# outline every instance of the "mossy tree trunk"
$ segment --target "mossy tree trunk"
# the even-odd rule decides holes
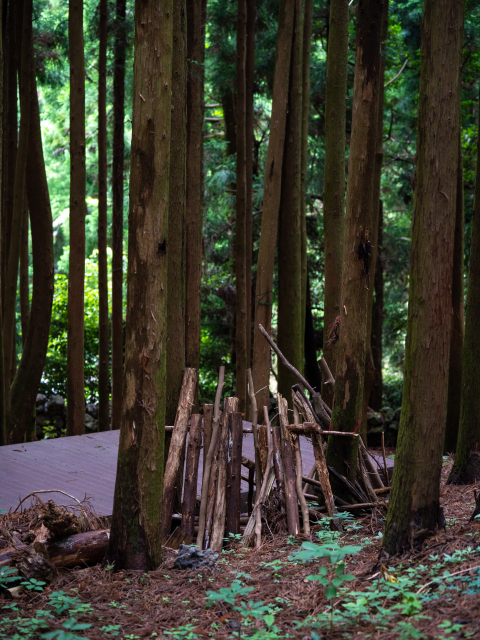
[[[70,240],[69,265],[68,310],[67,393],[67,435],[71,436],[84,434],[85,428],[84,366],[84,298],[86,181],[85,152],[85,73],[83,23],[83,2],[79,0],[69,0],[69,16],[68,20],[70,73],[70,205],[69,218]]]
[[[99,75],[98,98],[98,216],[98,277],[99,299],[99,413],[98,417],[99,431],[105,431],[110,429],[109,410],[109,329],[108,306],[108,279],[107,256],[107,114],[106,95],[107,39],[108,5],[107,0],[100,0],[99,41]]]
[[[372,198],[378,122],[379,72],[381,52],[382,16],[385,0],[360,0],[358,7],[356,43],[356,54],[352,117],[352,132],[350,148],[346,209],[339,332],[339,339],[335,346],[336,372],[335,395],[331,421],[333,430],[353,432],[360,427],[363,393],[367,335],[368,282],[370,243],[376,243],[376,237],[372,230]],[[355,481],[357,462],[358,438],[335,438],[330,436],[326,453],[327,463],[349,479]],[[332,490],[337,495],[351,499],[337,482],[332,479]]]
[[[302,320],[304,316],[302,309],[302,243],[301,196],[302,129],[303,13],[301,0],[296,0],[290,71],[290,79],[286,125],[285,144],[279,216],[278,255],[278,346],[289,362],[298,370],[303,371],[303,342]],[[285,398],[291,397],[291,387],[298,381],[290,370],[280,364],[278,370],[278,391]]]
[[[246,31],[247,9],[246,0],[238,0],[237,21],[236,60],[236,92],[237,96],[236,113],[236,214],[235,237],[235,273],[236,295],[235,330],[236,372],[236,396],[239,400],[239,412],[245,412],[246,408],[247,333],[246,264],[246,159]]]
[[[330,7],[326,79],[325,126],[325,161],[323,203],[325,270],[324,301],[324,329],[323,354],[335,378],[335,357],[336,351],[328,342],[328,335],[330,328],[340,314],[340,298],[342,274],[343,249],[345,222],[345,162],[346,124],[347,70],[348,56],[349,0],[331,0]],[[330,407],[333,403],[333,391],[325,386],[322,390],[323,398]]]
[[[173,50],[171,144],[170,153],[169,212],[168,216],[169,242],[167,276],[168,280],[167,325],[167,377],[166,424],[173,426],[177,409],[185,366],[185,309],[186,229],[185,225],[186,205],[186,165],[187,113],[186,109],[187,77],[187,56],[186,5],[185,0],[174,0],[174,19]],[[166,450],[167,454],[171,434],[166,434]]]
[[[273,297],[273,281],[279,211],[281,196],[282,167],[284,158],[285,132],[288,100],[291,56],[293,33],[295,0],[282,0],[280,5],[277,42],[269,141],[265,171],[262,220],[259,250],[257,264],[257,275],[255,301],[255,314],[253,360],[253,386],[258,391],[257,406],[268,406],[269,393],[268,389],[270,372],[270,347],[259,330],[259,324],[263,325],[267,332],[271,332],[271,324]]]
[[[378,253],[378,234],[380,203],[381,178],[383,159],[383,126],[384,104],[385,50],[385,46],[388,30],[388,0],[384,0],[382,20],[382,28],[381,41],[382,53],[380,61],[378,85],[378,94],[376,146],[372,201],[372,216],[371,227],[376,241],[372,243],[371,252],[369,286],[367,305],[367,345],[362,410],[362,422],[359,430],[365,443],[367,443],[367,410],[370,393],[375,374],[375,366],[372,349],[372,324],[373,304],[375,285],[376,266]]]
[[[0,133],[0,198],[2,198],[4,182],[4,133],[3,129],[4,117],[5,86],[4,82],[5,76],[5,64],[6,60],[5,51],[5,40],[4,36],[5,18],[6,12],[4,8],[7,0],[0,0],[0,121],[2,124],[2,129]],[[0,446],[5,445],[7,438],[5,421],[4,390],[3,350],[3,342],[0,338]],[[3,217],[0,213],[0,239],[3,239]],[[0,289],[0,328],[2,325],[2,295]],[[0,275],[4,274],[0,268]],[[3,204],[3,197],[1,201]]]
[[[186,344],[186,366],[198,370],[200,362],[200,325],[201,313],[200,296],[202,260],[203,212],[203,131],[204,109],[204,75],[206,7],[206,0],[187,0],[187,53],[188,67],[187,90],[187,149],[186,170],[187,180],[186,203],[186,312],[185,328]]]
[[[31,117],[30,122],[26,170],[26,190],[30,215],[32,259],[33,269],[31,316],[35,320],[29,323],[23,347],[22,354],[10,392],[11,401],[9,421],[11,428],[11,442],[18,443],[23,442],[31,424],[35,402],[45,363],[48,345],[53,296],[54,278],[53,224],[42,144],[40,114],[35,69],[30,67],[28,80]],[[33,59],[33,42],[30,38],[29,46],[31,59]]]
[[[161,512],[163,483],[164,432],[166,400],[167,255],[170,250],[168,240],[169,165],[170,155],[173,27],[173,0],[163,0],[156,3],[147,3],[137,0],[135,4],[135,41],[133,97],[132,148],[130,187],[127,289],[127,319],[123,407],[111,532],[107,560],[115,563],[115,569],[155,569],[162,560]]]
[[[112,306],[111,329],[112,359],[112,406],[111,429],[120,429],[122,412],[123,364],[123,230],[124,158],[125,71],[126,47],[126,0],[116,0],[114,36],[113,121],[112,170]]]
[[[402,406],[394,474],[383,542],[383,550],[391,555],[421,543],[430,532],[435,532],[444,521],[440,503],[440,481],[447,405],[448,369],[452,316],[452,282],[458,155],[460,53],[463,41],[464,0],[425,0],[421,29],[421,60],[418,111],[417,160],[411,251],[408,320]]]
[[[479,338],[480,328],[480,317],[478,311],[480,307],[480,144],[477,144],[477,166],[475,190],[475,198],[472,222],[472,232],[470,248],[470,260],[466,306],[465,329],[465,337],[463,347],[461,398],[461,407],[458,437],[454,464],[447,482],[454,484],[471,484],[480,479],[480,455],[479,451],[480,437],[480,342]],[[480,122],[477,136],[480,141]]]
[[[452,280],[452,309],[453,309],[448,380],[447,414],[444,447],[444,453],[455,453],[459,429],[461,409],[462,379],[462,357],[465,326],[464,313],[464,209],[463,174],[460,132],[459,130],[458,153],[457,186],[455,209],[455,227],[454,250]]]

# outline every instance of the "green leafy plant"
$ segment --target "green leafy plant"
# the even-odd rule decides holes
[[[39,581],[33,578],[32,578],[21,582],[21,585],[25,587],[28,590],[33,591],[37,591],[41,592],[46,584],[47,583],[43,581]]]
[[[0,568],[0,587],[4,588],[8,588],[8,584],[14,581],[18,580],[17,571],[7,566]]]
[[[83,636],[80,636],[72,632],[78,631],[82,631],[92,627],[92,623],[78,623],[75,618],[70,618],[62,624],[63,629],[56,630],[42,634],[41,638],[48,640],[89,640]]]

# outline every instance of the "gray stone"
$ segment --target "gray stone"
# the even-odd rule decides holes
[[[99,431],[98,430],[98,421],[93,418],[90,414],[86,413],[85,416],[85,427],[86,431],[93,432]]]
[[[87,414],[94,418],[95,420],[98,419],[98,405],[94,403],[92,403],[86,405],[86,414]]]
[[[44,414],[39,414],[38,411],[35,420],[36,424],[42,427],[47,425],[50,424],[50,418]]]
[[[180,545],[177,557],[174,563],[175,568],[182,570],[189,569],[196,569],[203,567],[213,568],[219,556],[212,549],[200,550],[194,546]]]
[[[43,405],[44,405],[47,399],[47,397],[43,394],[38,393],[36,397],[36,404],[37,408],[41,405],[43,410]]]
[[[63,397],[59,395],[54,395],[49,397],[47,402],[45,406],[45,411],[50,416],[63,416],[65,407],[65,401]]]

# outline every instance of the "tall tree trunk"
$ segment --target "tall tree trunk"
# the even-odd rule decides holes
[[[170,250],[167,238],[168,221],[173,29],[173,0],[160,0],[156,4],[137,0],[135,4],[135,40],[133,98],[132,153],[130,185],[127,315],[124,398],[110,542],[107,557],[117,568],[149,570],[158,567],[162,559],[161,512],[163,485],[164,432],[166,401],[167,254]]]
[[[325,163],[323,201],[325,273],[324,298],[324,337],[323,352],[334,378],[336,373],[335,358],[338,350],[328,344],[330,328],[340,314],[340,307],[345,219],[345,161],[347,72],[348,54],[349,0],[330,0],[330,10],[326,77],[325,130]],[[322,394],[324,399],[331,408],[333,402],[333,389],[323,387]]]
[[[372,212],[371,229],[378,233],[380,202],[381,177],[383,160],[383,126],[384,104],[385,50],[385,44],[388,32],[388,0],[384,0],[382,23],[381,45],[382,51],[378,73],[378,108],[374,173],[372,201]],[[370,273],[370,281],[367,304],[367,331],[366,358],[362,410],[362,422],[360,428],[360,432],[364,442],[367,443],[367,408],[375,373],[375,367],[371,345],[372,337],[372,322],[374,287],[378,249],[378,234],[376,240],[371,246]]]
[[[186,224],[186,308],[185,312],[186,358],[186,366],[199,370],[200,358],[201,303],[202,242],[203,232],[203,130],[204,108],[204,79],[206,0],[187,0],[187,52],[188,68],[187,91],[187,163]]]
[[[477,141],[477,162],[474,206],[472,222],[472,232],[470,248],[470,260],[466,306],[465,329],[465,336],[463,348],[461,401],[461,407],[458,437],[454,464],[447,482],[455,484],[472,484],[480,479],[480,456],[479,452],[480,434],[480,368],[478,364],[480,360],[480,340],[478,339],[480,330],[480,317],[478,311],[480,307],[480,145]],[[476,140],[480,142],[480,119]]]
[[[305,369],[304,371],[306,379],[314,389],[320,390],[322,377],[317,358],[313,320],[310,283],[310,280],[307,273],[307,288],[306,309],[305,332],[305,345],[304,349],[305,357]]]
[[[19,285],[20,295],[20,309],[22,333],[22,345],[24,345],[28,328],[29,318],[29,291],[28,270],[29,264],[28,241],[28,232],[29,228],[28,221],[28,208],[27,199],[25,195],[22,216],[21,240],[20,253],[20,281]]]
[[[295,0],[294,30],[291,55],[290,80],[287,118],[279,216],[278,261],[278,346],[290,363],[298,370],[303,371],[303,345],[304,333],[302,329],[302,320],[305,316],[302,312],[302,235],[301,212],[301,171],[302,149],[302,93],[303,13],[301,0]],[[297,380],[290,370],[280,364],[278,371],[278,391],[285,399],[291,396],[291,387]]]
[[[371,344],[374,367],[374,376],[370,394],[369,406],[377,411],[381,410],[383,402],[383,379],[382,375],[383,353],[383,328],[384,282],[382,256],[383,236],[383,203],[380,199],[379,206],[379,214],[377,240],[377,256],[375,268],[375,298],[373,303],[372,314]]]
[[[99,49],[98,121],[98,227],[98,277],[99,299],[99,413],[98,417],[99,431],[105,431],[110,429],[109,411],[109,330],[108,307],[108,278],[107,255],[107,134],[106,91],[107,39],[108,5],[106,0],[100,0]]]
[[[452,280],[458,159],[459,89],[460,53],[463,42],[464,3],[460,0],[425,0],[423,18],[421,22],[421,59],[418,110],[417,156],[410,270],[408,321],[402,407],[394,475],[382,547],[389,554],[398,553],[414,544],[420,544],[429,532],[435,532],[444,521],[440,503],[440,483],[445,425],[452,307]],[[447,50],[449,63],[445,64]]]
[[[70,68],[70,205],[69,219],[70,239],[69,266],[68,307],[67,395],[67,436],[82,435],[85,430],[84,366],[84,284],[85,262],[85,202],[86,190],[85,145],[85,76],[83,22],[83,0],[69,0],[69,16],[68,21]]]
[[[25,203],[25,181],[31,109],[29,85],[29,69],[33,61],[29,44],[32,38],[32,0],[23,0],[22,8],[18,7],[19,11],[19,18],[23,18],[21,33],[21,42],[16,42],[21,53],[19,71],[20,117],[20,127],[16,160],[13,211],[5,290],[5,299],[3,323],[3,336],[4,366],[6,385],[5,389],[7,430],[11,430],[13,426],[10,419],[10,393],[12,364],[15,355],[14,344],[16,313],[16,300],[22,225]]]
[[[17,146],[17,62],[16,27],[15,23],[16,13],[14,0],[6,0],[6,17],[4,55],[5,80],[3,126],[5,134],[2,147],[3,161],[2,210],[2,248],[1,269],[2,303],[4,308],[7,270],[11,236],[11,230],[13,211],[15,173]],[[6,390],[9,389],[10,378],[8,374],[5,378]]]
[[[304,13],[302,66],[302,113],[301,136],[301,167],[300,200],[301,240],[301,310],[302,314],[301,323],[301,344],[302,352],[301,363],[306,365],[305,340],[307,305],[307,238],[306,215],[306,193],[308,162],[308,143],[310,100],[310,65],[311,39],[313,12],[313,0],[305,0]]]
[[[384,0],[360,0],[358,7],[355,73],[352,112],[352,133],[350,147],[346,210],[339,339],[336,345],[336,369],[335,396],[331,422],[333,430],[353,432],[357,430],[361,421],[367,334],[367,309],[370,242],[377,243],[371,227],[372,214],[372,195],[376,148],[380,58],[383,4]],[[357,464],[358,439],[329,437],[326,458],[329,465],[354,482]],[[340,497],[349,499],[342,486],[332,479],[332,491]]]
[[[187,94],[187,21],[185,0],[176,0],[174,4],[173,32],[172,103],[170,169],[168,230],[169,228],[169,250],[167,256],[168,299],[167,304],[167,377],[166,424],[170,425],[174,424],[185,367],[185,249],[186,235],[185,221],[186,209],[186,170],[187,108],[186,104]],[[166,438],[169,443],[171,433],[167,434]],[[168,444],[166,450],[168,455]]]
[[[246,348],[247,357],[246,364],[247,370],[251,365],[252,329],[252,272],[253,250],[253,168],[254,132],[254,96],[255,48],[255,21],[256,17],[255,0],[247,0],[246,47],[245,78],[246,108],[245,122],[246,132],[245,136],[246,140],[246,323],[247,327]]]
[[[6,70],[5,69],[7,56],[6,53],[4,32],[5,24],[6,4],[7,0],[0,0],[0,121],[2,124],[2,129],[0,133],[0,199],[2,214],[0,217],[0,239],[3,240],[3,227],[4,223],[3,210],[3,198],[5,181],[4,178],[4,146],[5,138],[4,134],[5,98],[6,94],[5,87]],[[7,437],[5,419],[5,408],[3,356],[3,340],[0,338],[0,446],[6,445]],[[0,328],[2,325],[2,304],[3,296],[0,288]],[[3,280],[4,271],[0,268],[0,274]],[[0,252],[3,254],[3,244]]]
[[[236,396],[239,400],[239,412],[245,412],[246,406],[247,335],[246,294],[246,29],[247,9],[246,0],[238,0],[236,58],[236,91],[237,95],[236,116],[236,146],[237,150],[236,173],[236,223],[235,246],[236,317],[236,334],[235,338],[236,350]]]
[[[120,429],[122,412],[123,362],[123,220],[124,140],[125,67],[126,49],[126,27],[125,23],[126,9],[126,0],[116,0],[114,47],[113,117],[112,178],[112,306],[111,329],[112,351],[112,406],[111,429]]]
[[[463,174],[460,130],[459,126],[458,154],[457,187],[455,209],[455,229],[452,278],[452,309],[453,309],[448,380],[447,412],[444,448],[444,453],[455,453],[459,428],[461,408],[462,378],[462,356],[464,337],[464,207]]]
[[[295,0],[282,0],[280,6],[274,79],[270,132],[265,172],[261,232],[257,266],[253,361],[253,379],[254,387],[257,391],[257,406],[268,406],[269,393],[268,389],[270,372],[270,347],[258,329],[260,323],[270,333],[273,299],[273,278],[279,211],[281,196],[281,185],[285,138],[285,129],[288,101],[292,42],[293,37]]]
[[[54,284],[54,262],[52,217],[42,145],[40,115],[35,70],[32,65],[29,72],[28,87],[31,110],[26,171],[26,190],[30,215],[33,272],[31,314],[33,321],[29,323],[19,365],[11,387],[11,407],[9,422],[11,427],[10,440],[13,444],[23,442],[28,429],[31,425],[35,402],[45,363],[48,346]],[[28,47],[33,61],[33,43],[31,37]]]

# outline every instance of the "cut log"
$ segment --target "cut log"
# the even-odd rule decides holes
[[[296,473],[295,469],[293,448],[290,434],[288,430],[288,402],[279,394],[277,394],[277,401],[280,420],[281,438],[281,451],[284,474],[284,487],[287,518],[288,534],[297,536],[300,531],[296,486]]]
[[[163,490],[162,511],[162,538],[165,542],[170,535],[172,515],[174,510],[174,502],[177,489],[177,481],[182,460],[188,427],[194,403],[197,380],[197,373],[195,369],[191,368],[186,368],[184,372],[182,384],[175,420],[174,429],[172,433],[168,457],[165,467]]]
[[[230,413],[228,416],[229,426],[229,430],[231,437],[231,448],[228,449],[230,455],[227,466],[227,520],[226,525],[227,537],[230,533],[237,534],[240,532],[240,504],[241,482],[242,446],[243,436],[242,413]]]
[[[191,424],[187,451],[185,471],[184,490],[182,510],[182,530],[187,534],[193,537],[194,529],[194,515],[196,500],[197,483],[199,459],[202,437],[202,417],[199,413],[191,416]]]

